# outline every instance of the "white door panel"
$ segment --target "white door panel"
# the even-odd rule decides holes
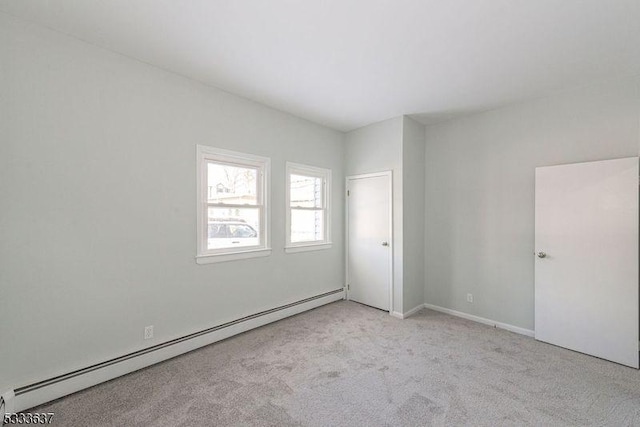
[[[535,256],[535,329],[536,339],[633,367],[638,368],[638,334],[639,316],[638,279],[638,229],[639,215],[638,192],[638,157],[613,160],[537,168],[535,196],[535,251],[544,253]]]
[[[348,201],[348,261],[349,299],[358,302],[385,310],[390,310],[391,253],[391,199],[390,195],[391,183],[390,174],[358,178],[349,178],[348,183],[349,192]]]

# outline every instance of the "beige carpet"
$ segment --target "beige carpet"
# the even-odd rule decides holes
[[[54,425],[229,426],[234,425],[284,426],[289,425],[319,426],[526,425],[552,426],[585,425],[640,426],[640,373],[636,370],[538,342],[526,337],[425,309],[407,320],[398,320],[381,311],[350,302],[337,302],[241,335],[64,398],[32,410],[55,412]]]

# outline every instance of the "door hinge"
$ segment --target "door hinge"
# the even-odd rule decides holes
[[[347,196],[350,196],[350,190],[347,190]]]

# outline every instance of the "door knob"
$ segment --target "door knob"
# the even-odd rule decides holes
[[[540,258],[544,258],[548,255],[544,252],[541,251],[537,253],[537,256]]]
[[[388,242],[384,241],[386,242],[382,242],[382,246],[389,246]]]

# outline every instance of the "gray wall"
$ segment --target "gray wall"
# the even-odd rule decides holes
[[[427,127],[425,162],[426,207],[425,254],[426,276],[425,301],[429,303],[529,329],[534,327],[534,168],[540,166],[598,160],[638,155],[640,144],[640,77],[622,79],[560,94],[556,96]],[[474,304],[466,303],[466,293],[474,293]]]
[[[10,17],[0,13],[0,174],[0,343],[0,390],[37,381],[268,308],[344,286],[343,176],[385,170],[394,171],[394,250],[395,312],[407,311],[420,303],[423,289],[426,302],[526,328],[533,328],[533,173],[536,166],[638,155],[640,144],[640,78],[628,78],[429,127],[426,133],[426,148],[420,144],[422,125],[402,116],[343,134]],[[272,256],[264,258],[205,265],[195,264],[196,143],[272,157]],[[284,161],[305,163],[333,169],[333,246],[332,250],[284,254]],[[143,326],[155,325],[155,339],[142,341]],[[475,303],[466,304],[466,293],[474,293]]]
[[[345,172],[346,176],[391,170],[393,174],[393,232],[394,304],[393,311],[403,313],[403,228],[402,151],[403,125],[403,117],[398,117],[370,125],[347,133],[345,138],[346,160]]]
[[[236,318],[344,286],[343,138],[342,134],[45,29],[18,21],[0,13],[0,342],[0,391],[63,373]],[[272,256],[263,258],[196,266],[196,143],[269,156],[272,160]],[[333,246],[332,250],[284,254],[284,161],[294,161],[333,169]],[[142,341],[144,325],[155,325],[155,339]]]
[[[406,312],[424,303],[424,286],[425,282],[424,269],[424,235],[425,225],[424,212],[425,190],[424,166],[425,146],[425,126],[406,116],[403,119],[402,169],[403,179],[403,242],[404,246],[403,253],[404,257],[403,276],[403,307]]]

